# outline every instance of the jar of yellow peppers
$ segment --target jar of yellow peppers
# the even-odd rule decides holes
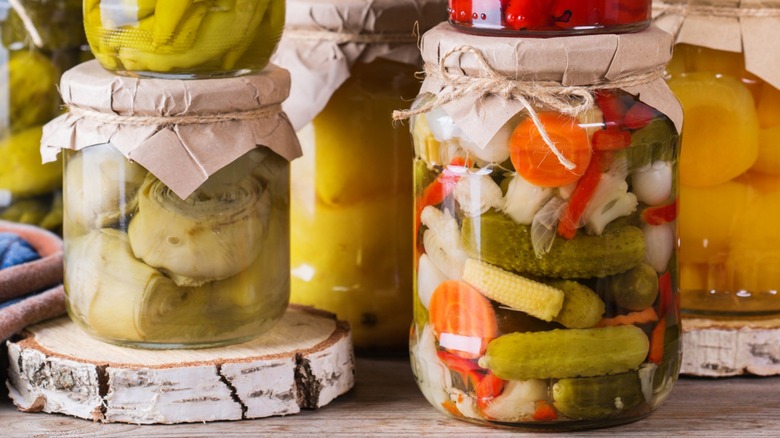
[[[69,316],[94,337],[113,343],[146,348],[195,348],[242,342],[263,334],[284,315],[289,297],[289,161],[301,153],[294,132],[279,105],[289,90],[289,76],[285,70],[271,66],[259,74],[219,79],[220,87],[214,87],[213,80],[137,79],[113,75],[91,60],[64,73],[61,86],[69,112],[44,126],[41,153],[45,161],[53,161],[59,152],[64,154],[64,280]],[[171,97],[159,106],[158,96]]]
[[[662,68],[671,56],[671,36],[653,26],[642,32],[617,35],[591,35],[545,39],[488,37],[459,33],[445,23],[424,34],[422,46],[426,77],[412,111],[395,113],[399,119],[409,116],[415,147],[415,315],[409,340],[412,368],[422,393],[435,408],[448,415],[476,423],[537,429],[570,430],[626,423],[648,415],[669,395],[680,366],[680,330],[676,251],[677,153],[682,110],[662,78]]]
[[[62,73],[82,61],[88,53],[82,23],[81,0],[0,0],[0,144],[0,219],[37,225],[59,233],[62,225],[62,202],[61,195],[62,163],[41,164],[39,150],[42,125],[62,113],[61,103],[56,86]]]
[[[673,58],[667,69],[669,85],[682,103],[685,114],[685,123],[680,164],[680,269],[683,310],[697,314],[741,316],[780,313],[780,228],[777,221],[780,214],[780,50],[766,50],[766,41],[776,39],[780,2],[759,2],[707,1],[667,1],[656,3],[656,23],[677,37]]]
[[[202,78],[240,75],[262,70],[267,64],[278,43],[284,24],[285,0],[84,0],[84,25],[89,44],[95,56],[105,68],[120,74],[172,78]]]
[[[394,109],[409,105],[419,89],[419,81],[414,75],[421,64],[414,27],[424,30],[446,19],[447,0],[348,0],[336,2],[309,0],[289,0],[285,34],[273,62],[290,70],[293,83],[290,96],[284,107],[299,135],[304,155],[292,165],[291,234],[291,302],[310,305],[333,312],[350,323],[355,347],[360,353],[397,354],[406,351],[411,317],[412,261],[411,219],[412,215],[412,146],[406,130],[393,125],[391,114]]]

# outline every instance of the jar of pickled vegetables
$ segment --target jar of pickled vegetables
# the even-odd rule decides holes
[[[533,36],[556,36],[601,33],[617,33],[638,31],[646,28],[651,20],[651,0],[449,0],[449,22],[459,29],[474,33],[485,34]]]
[[[61,195],[62,163],[41,164],[39,150],[42,125],[61,114],[59,97],[56,87],[61,73],[79,63],[87,52],[81,17],[81,0],[0,0],[0,130],[0,219],[37,225],[59,233],[62,225],[62,208]]]
[[[662,67],[670,58],[671,36],[654,27],[638,33],[541,39],[516,38],[510,46],[500,37],[464,35],[443,24],[424,34],[422,48],[427,75],[412,110],[395,113],[398,120],[410,116],[415,148],[415,311],[410,343],[411,364],[419,387],[432,405],[445,414],[477,423],[558,430],[580,429],[628,422],[648,415],[666,398],[676,380],[680,363],[680,326],[676,256],[677,155],[681,110],[662,78]]]
[[[205,78],[241,75],[260,71],[266,66],[278,43],[284,24],[285,0],[84,0],[84,25],[89,44],[95,56],[105,68],[123,75],[168,78]]]
[[[706,315],[750,316],[780,314],[780,233],[775,220],[780,210],[780,50],[766,50],[766,41],[773,40],[780,15],[780,2],[740,3],[721,1],[696,1],[676,2],[664,1],[657,5],[659,26],[677,35],[673,58],[667,69],[669,85],[682,103],[686,119],[685,132],[680,159],[680,272],[682,307],[686,313]]]
[[[41,149],[44,160],[51,161],[64,150],[64,231],[65,287],[69,316],[90,334],[112,343],[149,348],[184,348],[213,346],[245,341],[264,333],[282,317],[289,300],[289,161],[301,154],[294,132],[280,106],[290,86],[287,71],[271,65],[261,74],[215,80],[187,80],[136,79],[114,76],[92,60],[66,72],[60,84],[69,112],[45,126]]]
[[[290,97],[283,105],[298,132],[304,155],[292,164],[291,235],[291,302],[314,306],[337,314],[339,318],[350,323],[355,348],[359,354],[405,354],[408,348],[408,330],[412,315],[412,245],[411,236],[412,146],[405,129],[394,126],[391,116],[392,110],[409,105],[419,90],[419,81],[413,76],[422,64],[414,33],[415,21],[423,31],[444,20],[446,4],[444,0],[399,1],[395,0],[325,2],[309,0],[290,0],[288,6],[286,29],[274,62],[290,70],[293,81]]]

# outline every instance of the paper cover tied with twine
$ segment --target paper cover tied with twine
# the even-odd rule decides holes
[[[622,89],[665,114],[673,121],[679,131],[682,125],[682,109],[663,79],[663,68],[671,57],[671,35],[655,27],[636,33],[616,35],[612,34],[551,38],[512,38],[476,36],[458,32],[445,22],[424,34],[422,42],[422,53],[427,74],[420,93],[430,93],[470,139],[483,148],[509,119],[530,107],[539,107],[572,114],[593,106],[592,92],[598,89]]]
[[[421,60],[417,45],[418,35],[446,19],[448,0],[346,0],[334,1],[312,0],[287,0],[285,31],[272,61],[290,71],[294,85],[290,93],[290,97],[283,105],[297,131],[319,114],[335,92],[350,76],[350,70],[356,62],[368,63],[377,58],[384,58],[408,64],[421,65]]]
[[[108,72],[95,61],[88,61],[66,72],[61,79],[60,91],[69,111],[46,125],[42,136],[41,153],[44,162],[54,161],[61,149],[79,150],[94,145],[111,143],[128,159],[138,163],[152,173],[181,198],[185,199],[214,173],[256,147],[267,147],[289,161],[301,155],[300,145],[287,117],[281,108],[281,103],[288,95],[290,79],[286,70],[271,65],[259,74],[230,78],[194,80],[176,80],[123,77]]]
[[[776,88],[780,88],[780,51],[777,46],[777,42],[780,38],[780,0],[655,0],[653,6],[654,23],[675,36],[675,43],[685,43],[729,52],[744,53],[746,70],[772,85]]]

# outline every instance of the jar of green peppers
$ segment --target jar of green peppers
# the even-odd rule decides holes
[[[84,0],[84,25],[89,44],[95,56],[106,69],[125,75],[172,78],[203,78],[240,75],[260,71],[266,66],[277,45],[283,29],[285,10],[285,0]]]

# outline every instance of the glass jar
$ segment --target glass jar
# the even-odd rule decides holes
[[[259,75],[195,81],[117,78],[92,60],[65,73],[61,87],[70,111],[46,126],[41,151],[45,160],[52,160],[60,149],[64,150],[64,280],[69,316],[90,334],[108,342],[146,348],[196,348],[243,342],[264,333],[283,316],[289,300],[289,160],[300,152],[291,126],[278,106],[289,88],[289,76],[282,70],[271,66]],[[156,103],[159,95],[172,96],[168,107],[162,110]],[[134,94],[124,93],[132,85]]]
[[[423,53],[429,74],[413,107],[411,129],[415,145],[415,229],[416,253],[415,316],[410,339],[411,362],[418,385],[431,404],[445,414],[476,423],[559,430],[579,429],[625,423],[649,415],[669,393],[681,366],[675,228],[679,108],[657,72],[669,55],[646,60],[647,48],[670,45],[670,36],[656,29],[621,36],[618,47],[633,47],[637,52],[613,57],[616,46],[601,53],[587,52],[605,46],[600,36],[571,37],[564,50],[574,58],[585,52],[619,69],[624,65],[643,66],[656,77],[628,94],[618,84],[642,82],[638,76],[596,80],[593,107],[570,107],[584,95],[574,94],[552,106],[530,106],[561,91],[561,85],[551,85],[550,95],[537,88],[529,92],[523,78],[552,81],[588,93],[592,72],[606,71],[595,65],[575,65],[565,60],[543,73],[530,61],[561,50],[553,40],[517,39],[515,47],[496,50],[498,38],[454,35],[452,29],[441,25],[423,36]],[[492,86],[505,90],[511,86],[527,103],[512,97],[496,98]],[[444,77],[435,74],[440,63],[451,67]],[[654,102],[639,97],[655,93],[666,97]],[[581,82],[563,83],[565,77],[579,77]],[[459,94],[461,85],[473,91],[467,95]]]
[[[0,219],[37,225],[59,233],[62,225],[62,208],[61,195],[62,163],[41,164],[39,150],[42,125],[61,113],[61,102],[56,87],[61,73],[80,62],[84,58],[86,43],[82,25],[80,0],[20,0],[13,2],[2,0],[0,6],[0,157]]]
[[[444,1],[404,2],[385,0],[371,2],[347,1],[336,4],[305,0],[295,0],[288,3],[287,28],[274,62],[292,71],[293,87],[284,107],[298,131],[304,155],[292,164],[291,235],[291,302],[312,306],[332,312],[350,324],[354,346],[358,353],[376,355],[407,354],[409,324],[412,317],[412,247],[410,218],[412,214],[412,146],[406,130],[393,125],[391,114],[394,109],[408,105],[420,89],[414,73],[420,69],[420,57],[412,30],[417,20],[424,31],[445,19]],[[374,23],[353,20],[368,15],[378,17]]]
[[[780,56],[774,51],[766,51],[766,42],[773,38],[780,6],[778,2],[730,2],[723,0],[694,0],[683,2],[668,0],[658,2],[656,20],[664,29],[677,36],[673,57],[666,70],[668,83],[682,104],[686,119],[680,163],[680,260],[681,304],[684,312],[693,316],[722,316],[732,318],[780,315],[780,235],[774,222],[775,212],[780,210],[780,104]],[[738,24],[749,19],[751,25]]]
[[[647,27],[651,20],[651,0],[449,0],[449,22],[458,28],[470,32],[483,34],[537,36],[555,36],[597,33],[615,33],[639,31]]]
[[[284,24],[285,0],[210,0],[202,1],[128,0],[84,0],[84,24],[88,41],[95,56],[105,68],[120,74],[132,76],[174,78],[203,78],[241,75],[260,71],[266,66],[279,41]]]
[[[679,98],[686,114],[685,134],[680,162],[681,215],[680,220],[680,265],[683,308],[690,313],[745,315],[780,314],[780,233],[776,232],[773,212],[780,211],[780,123],[780,89],[745,70],[744,54],[717,50],[691,45],[676,45],[674,58],[668,69],[670,76],[669,85]]]

